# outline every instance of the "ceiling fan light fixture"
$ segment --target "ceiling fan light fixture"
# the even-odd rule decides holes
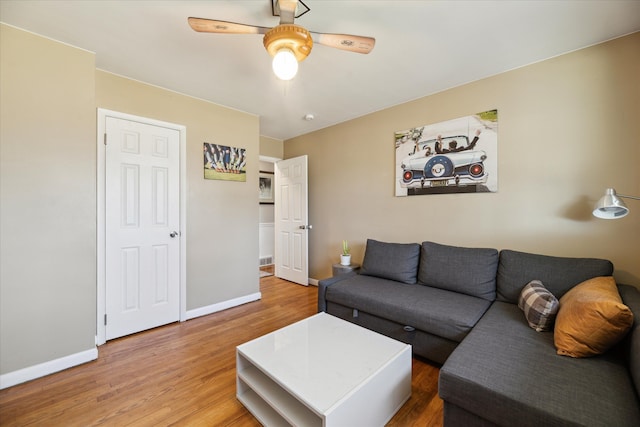
[[[273,64],[274,71],[278,77],[284,80],[288,80],[295,76],[295,72],[287,79],[283,79],[276,70],[280,61],[289,63],[291,56],[296,59],[295,69],[297,73],[297,62],[303,61],[310,53],[313,45],[313,41],[310,32],[303,27],[293,24],[281,24],[271,29],[265,33],[263,40],[265,48],[274,59]],[[282,58],[277,57],[282,56]]]
[[[277,52],[273,59],[272,68],[276,76],[280,79],[286,81],[291,80],[297,74],[298,68],[298,62],[293,52],[288,48],[284,47]]]
[[[319,44],[334,48],[357,53],[366,54],[372,50],[375,44],[375,39],[371,37],[365,37],[346,34],[329,34],[313,32],[313,36],[308,30],[294,23],[294,19],[303,13],[295,13],[302,4],[308,12],[308,7],[300,0],[272,0],[273,11],[280,16],[280,24],[272,28],[244,24],[203,18],[189,17],[188,22],[192,29],[197,32],[231,34],[263,34],[263,45],[274,60],[272,64],[275,73],[281,79],[290,79],[294,77],[297,71],[297,65],[309,55],[315,42]],[[283,65],[291,62],[291,55],[295,58],[296,63],[288,66]],[[280,71],[284,68],[291,71]]]

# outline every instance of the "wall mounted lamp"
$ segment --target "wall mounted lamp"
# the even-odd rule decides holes
[[[599,199],[593,211],[593,216],[604,219],[617,219],[626,216],[629,212],[629,210],[621,198],[625,198],[637,200],[640,200],[640,197],[616,194],[615,188],[607,188],[604,197]]]

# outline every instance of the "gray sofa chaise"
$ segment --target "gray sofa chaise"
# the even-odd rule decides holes
[[[640,292],[633,286],[617,285],[622,301],[634,314],[633,324],[623,340],[601,355],[577,358],[557,354],[553,330],[539,333],[530,326],[518,302],[522,289],[533,280],[539,280],[558,300],[577,285],[593,278],[612,276],[613,266],[610,260],[556,257],[488,248],[461,248],[429,242],[406,244],[379,242],[369,239],[361,271],[319,281],[318,309],[412,345],[415,354],[441,364],[439,393],[444,402],[444,425],[452,426],[640,426]]]

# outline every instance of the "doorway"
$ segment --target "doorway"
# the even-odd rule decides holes
[[[97,344],[102,344],[110,339],[184,319],[186,311],[185,268],[186,239],[185,178],[186,127],[141,117],[100,109],[98,113],[98,235]]]
[[[275,163],[281,159],[277,158],[260,155],[259,160],[259,221],[259,270],[260,278],[272,276],[275,270],[275,249],[274,210],[273,187],[274,171]]]

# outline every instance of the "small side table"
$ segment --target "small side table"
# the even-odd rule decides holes
[[[360,265],[356,263],[352,263],[349,265],[343,265],[339,263],[337,263],[332,265],[332,273],[334,277],[339,275],[346,274],[353,271],[357,271],[360,267]]]

